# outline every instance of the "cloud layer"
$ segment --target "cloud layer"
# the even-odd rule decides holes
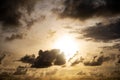
[[[29,15],[32,11],[34,7],[35,3],[37,0],[33,1],[34,0],[9,0],[11,1],[7,0],[3,0],[1,1],[0,2],[0,13],[1,11],[0,16],[0,21],[5,25],[18,25],[21,23],[19,21],[22,15],[23,15],[21,11],[19,10],[26,10]]]
[[[86,19],[91,18],[95,16],[98,16],[105,17],[118,15],[120,12],[120,1],[116,0],[65,0],[64,4],[65,6],[65,10],[63,12],[63,16],[65,17],[69,17],[82,19]]]
[[[84,33],[83,34],[84,37],[93,39],[97,41],[97,40],[100,41],[109,41],[113,40],[120,39],[120,26],[119,28],[120,24],[120,19],[118,19],[110,23],[105,25],[101,23],[97,24],[94,26],[89,27],[83,30]]]

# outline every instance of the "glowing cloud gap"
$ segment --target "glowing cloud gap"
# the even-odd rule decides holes
[[[72,36],[68,35],[63,35],[65,36],[61,37],[55,41],[54,48],[60,49],[63,53],[64,51],[65,57],[66,55],[66,60],[69,60],[78,50],[78,46],[76,42]]]

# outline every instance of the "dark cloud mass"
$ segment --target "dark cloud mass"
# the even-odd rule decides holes
[[[65,59],[63,53],[60,53],[60,50],[56,49],[51,49],[53,50],[47,51],[49,50],[45,51],[40,50],[39,53],[39,54],[34,63],[32,66],[33,67],[40,68],[47,67],[51,66],[55,64],[56,65],[61,65],[65,64]]]
[[[18,27],[18,25],[22,24],[20,23],[20,19],[23,14],[21,10],[25,10],[27,14],[29,14],[30,16],[30,14],[34,8],[35,3],[39,0],[1,0],[0,3],[0,22],[2,22],[4,26],[2,27],[4,31],[6,28],[10,28],[8,29],[13,28],[13,29],[17,27]]]
[[[103,51],[102,51],[98,54],[94,55],[96,54],[94,54],[90,56],[90,55],[85,57],[79,56],[81,55],[76,54],[71,58],[70,58],[68,62],[70,65],[70,66],[74,66],[80,64],[81,63],[85,65],[86,66],[96,66],[107,65],[104,63],[109,63],[113,65],[119,65],[120,63],[120,54],[118,53],[106,53],[104,49]],[[114,48],[110,49],[113,50],[113,49]]]
[[[120,1],[118,0],[65,0],[65,3],[64,1],[65,8],[62,15],[64,16],[62,17],[70,17],[74,18],[85,19],[90,18],[94,16],[100,16],[105,17],[110,16],[114,16],[120,13]]]
[[[33,65],[30,67],[41,68],[48,67],[54,65],[62,65],[66,63],[64,54],[59,51],[61,50],[55,49],[51,49],[53,50],[48,50],[44,51],[40,50],[37,57],[36,56],[36,59],[34,55],[27,55],[21,58],[20,61],[24,62],[25,63],[29,63]]]
[[[34,54],[32,55],[26,55],[19,60],[23,62],[25,63],[28,63],[33,64],[35,60],[35,55]]]
[[[109,61],[110,59],[110,57],[105,57],[102,55],[100,56],[94,56],[92,60],[90,61],[88,61],[84,62],[84,65],[87,66],[99,66],[103,64],[103,62]]]
[[[109,41],[113,40],[120,39],[120,19],[115,20],[117,21],[110,22],[110,23],[105,25],[101,23],[97,24],[94,26],[89,27],[83,30],[84,33],[83,34],[84,37],[91,38],[97,41]]]

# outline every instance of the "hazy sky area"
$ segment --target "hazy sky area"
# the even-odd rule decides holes
[[[90,19],[83,20],[81,19],[77,19],[69,17],[62,17],[60,14],[64,11],[65,7],[63,4],[64,0],[63,1],[59,0],[49,0],[51,1],[43,0],[38,0],[35,6],[31,8],[35,8],[29,12],[31,13],[27,12],[26,7],[24,10],[24,7],[20,5],[19,8],[20,9],[15,11],[17,12],[18,11],[21,13],[20,18],[17,19],[17,17],[15,16],[12,17],[12,13],[13,15],[18,15],[18,16],[20,15],[14,12],[11,12],[8,10],[10,9],[6,10],[8,9],[4,10],[9,12],[11,13],[5,14],[9,16],[10,15],[13,19],[13,22],[7,21],[3,19],[3,21],[1,18],[1,32],[0,36],[1,44],[0,46],[2,50],[6,49],[10,51],[19,53],[19,52],[24,54],[25,53],[35,53],[40,49],[46,50],[48,49],[52,49],[54,44],[57,39],[65,35],[69,35],[73,37],[77,42],[77,43],[81,49],[80,49],[82,54],[82,51],[86,51],[86,50],[88,46],[89,50],[93,50],[93,49],[89,49],[92,48],[90,47],[95,45],[99,46],[103,45],[105,43],[102,42],[98,42],[100,43],[91,40],[85,40],[83,34],[87,32],[82,32],[82,28],[83,30],[84,28],[96,25],[96,24],[101,22],[106,21],[106,20],[100,17],[98,17],[92,18],[92,15]],[[16,5],[12,5],[12,0],[9,4],[13,6],[11,7],[14,11],[14,6],[18,6]],[[28,4],[29,6],[29,2],[24,4]],[[15,18],[18,21],[14,21]],[[95,50],[96,47],[94,47],[94,49]],[[5,7],[7,7],[6,5]],[[2,15],[4,16],[6,15]],[[6,17],[2,17],[4,18]],[[19,25],[20,24],[22,25]]]
[[[120,67],[120,1],[116,0],[1,0],[0,3],[0,67],[18,67],[18,65],[33,65],[30,67],[41,68],[48,67],[48,66],[57,65],[62,70],[66,70],[66,76],[69,72],[70,69],[72,73],[72,69],[75,74],[77,70],[78,72],[81,65],[81,69],[82,68],[86,66],[92,66],[97,72],[96,66],[102,66],[102,68],[106,69],[106,65],[108,67],[106,71],[106,74],[110,72],[115,69],[119,69]],[[91,69],[92,68],[88,69],[80,73],[80,74],[84,75],[88,73],[92,72]],[[59,72],[54,74],[59,77],[61,71],[56,70],[58,71]],[[118,71],[115,75],[119,75],[120,74],[120,70],[115,70]],[[104,73],[104,71],[99,71],[98,69],[98,73]],[[66,65],[72,67],[67,68]],[[114,70],[110,75],[114,74]],[[51,69],[55,69],[57,68],[54,66],[55,68]],[[61,66],[63,67],[65,68],[61,68]],[[33,75],[32,71],[31,74]]]

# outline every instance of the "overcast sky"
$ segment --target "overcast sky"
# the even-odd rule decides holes
[[[103,52],[103,47],[108,47],[112,46],[119,45],[120,35],[120,20],[119,16],[120,12],[120,1],[114,0],[48,0],[25,0],[27,1],[21,0],[3,0],[5,1],[0,1],[0,49],[3,51],[7,51],[12,52],[18,54],[24,54],[22,55],[29,54],[38,54],[39,49],[44,50],[50,50],[54,48],[54,43],[55,45],[56,40],[64,35],[69,35],[73,37],[76,41],[79,47],[79,50],[80,54],[84,55],[91,54],[99,54],[102,50]],[[119,47],[116,48],[119,49]]]

